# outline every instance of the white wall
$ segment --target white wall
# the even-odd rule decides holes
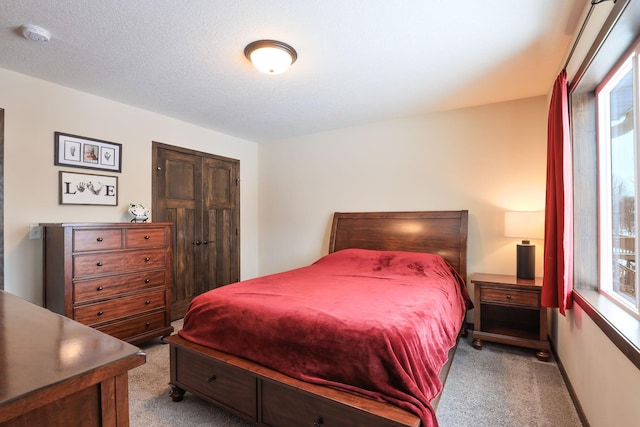
[[[42,304],[42,240],[28,240],[29,225],[42,222],[99,221],[114,222],[131,220],[126,208],[131,201],[151,205],[151,183],[152,141],[189,148],[240,160],[241,186],[241,278],[249,278],[257,275],[257,217],[257,144],[196,126],[164,116],[5,70],[0,69],[0,108],[5,108],[5,177],[4,210],[5,290],[37,304]],[[82,169],[54,166],[54,131],[90,137],[122,144],[122,173],[108,173]],[[115,207],[58,205],[58,174],[59,170],[65,170],[118,176],[119,205]]]
[[[505,210],[540,210],[544,208],[546,165],[546,97],[535,98],[376,123],[259,145],[260,274],[271,273],[306,264],[327,253],[332,212],[338,211],[469,210],[468,272],[515,273],[516,239],[503,237],[503,214]],[[537,273],[542,274],[542,242],[537,245]]]
[[[584,311],[581,307],[574,303],[573,309],[567,311],[566,317],[560,315],[554,310],[553,340],[556,344],[558,354],[591,427],[634,427],[640,425],[640,406],[637,401],[640,394],[640,371],[609,339]]]

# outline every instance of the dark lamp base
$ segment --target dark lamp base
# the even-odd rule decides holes
[[[517,270],[516,277],[522,279],[529,279],[527,280],[535,279],[535,245],[527,243],[526,244],[524,240],[523,243],[517,245]]]

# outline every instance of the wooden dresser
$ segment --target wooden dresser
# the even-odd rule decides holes
[[[541,306],[542,277],[531,280],[518,278],[511,275],[487,274],[477,273],[472,276],[471,281],[474,285],[474,307],[475,314],[472,346],[480,351],[483,346],[483,340],[537,349],[536,356],[540,361],[547,361],[550,357],[550,346],[547,336],[547,313],[546,308]]]
[[[61,224],[43,224],[44,254],[44,294],[45,306],[51,310],[111,335],[131,343],[138,343],[157,337],[170,335],[172,331],[170,310],[171,302],[170,246],[171,236],[171,223],[65,223]]]
[[[0,427],[49,426],[97,426],[125,427],[129,425],[128,388],[128,371],[145,363],[146,356],[136,347],[21,299],[4,291],[0,291]]]

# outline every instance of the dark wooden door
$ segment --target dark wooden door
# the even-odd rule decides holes
[[[182,318],[192,298],[204,292],[239,280],[239,160],[231,159],[154,142],[153,147],[154,155],[153,202],[152,216],[155,221],[165,221],[174,223],[174,232],[172,236],[172,320]]]

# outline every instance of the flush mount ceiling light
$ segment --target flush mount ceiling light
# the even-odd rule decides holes
[[[278,74],[287,70],[297,59],[297,54],[294,48],[287,44],[276,40],[258,40],[247,45],[244,51],[245,55],[259,71],[269,74]]]
[[[21,26],[23,36],[28,39],[33,41],[40,42],[46,42],[50,41],[51,35],[49,31],[39,26],[31,24],[26,24]]]

